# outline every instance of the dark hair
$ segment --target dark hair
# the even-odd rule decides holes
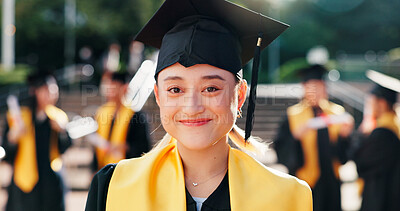
[[[112,72],[111,79],[113,81],[120,82],[124,84],[129,82],[128,74],[125,72],[114,72],[113,74]]]
[[[370,92],[373,95],[380,99],[382,99],[386,101],[391,109],[393,109],[394,105],[397,101],[397,92],[396,92],[392,90],[376,84]]]

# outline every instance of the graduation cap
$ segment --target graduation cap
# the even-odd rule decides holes
[[[372,94],[380,98],[384,99],[391,104],[393,104],[397,102],[397,96],[399,92],[400,94],[400,80],[397,79],[378,72],[373,70],[369,70],[366,72],[366,76],[375,83],[375,85],[370,92]]]
[[[298,72],[299,77],[301,78],[302,82],[306,82],[309,80],[323,80],[323,77],[324,75],[327,71],[325,67],[321,65],[317,64],[304,68],[300,69]]]
[[[282,23],[260,14],[225,0],[166,0],[150,20],[138,34],[135,39],[149,45],[160,49],[158,61],[155,76],[157,79],[157,74],[165,68],[178,62],[185,67],[189,67],[196,64],[208,64],[228,71],[237,76],[244,65],[254,57],[253,64],[252,79],[246,123],[246,132],[245,139],[249,138],[252,128],[255,103],[260,51],[287,29],[288,25]]]

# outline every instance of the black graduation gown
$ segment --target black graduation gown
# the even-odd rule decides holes
[[[148,121],[145,112],[135,112],[130,121],[128,128],[128,132],[126,138],[127,149],[125,153],[125,158],[132,158],[139,157],[150,150],[151,137],[149,131]],[[94,153],[92,165],[92,171],[97,172],[99,168],[96,153]],[[112,122],[111,127],[112,128],[114,122]],[[111,129],[110,135],[112,131]]]
[[[94,177],[92,181],[91,186],[89,191],[85,211],[105,211],[109,183],[115,168],[117,164],[109,164],[99,171]],[[226,211],[231,210],[230,205],[229,185],[228,178],[228,174],[226,174],[224,178],[220,184],[214,192],[203,203],[201,211]],[[196,203],[186,189],[186,203],[187,211],[197,211]]]
[[[327,128],[317,130],[318,146],[318,150],[320,169],[320,177],[316,184],[312,189],[313,193],[313,203],[314,211],[330,211],[328,210],[336,211],[341,210],[340,182],[334,174],[332,163],[333,159],[338,159],[342,164],[348,161],[347,151],[349,144],[349,140],[346,138],[339,138],[336,144],[329,141],[329,134]],[[296,171],[304,165],[304,156],[302,147],[300,142],[294,138],[290,130],[288,118],[286,116],[280,127],[276,138],[274,142],[274,146],[278,157],[278,162],[284,164],[288,169],[290,174],[296,176]]]
[[[30,193],[26,193],[20,190],[15,184],[13,180],[11,182],[8,188],[8,199],[6,207],[6,211],[23,211],[27,210],[32,211],[61,211],[65,210],[64,203],[64,196],[65,188],[61,176],[51,169],[49,156],[50,150],[50,134],[51,130],[50,121],[47,117],[45,120],[41,122],[35,121],[35,134],[36,156],[38,167],[38,174],[39,178],[37,184]],[[7,134],[9,130],[8,124],[6,123],[4,134],[3,145],[6,152],[5,161],[13,165],[18,149],[18,145],[14,145],[9,142],[7,138]],[[67,135],[65,134],[59,135],[58,142],[59,153],[63,153],[71,145],[71,141]]]
[[[354,157],[359,175],[364,181],[363,199],[361,209],[361,211],[400,211],[400,141],[396,135],[390,130],[383,128],[377,128],[367,137],[363,137],[360,141],[360,145],[356,151]]]

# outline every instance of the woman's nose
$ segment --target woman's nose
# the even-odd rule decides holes
[[[183,101],[182,111],[187,115],[191,116],[204,112],[204,106],[202,101],[202,97],[200,93],[198,93],[194,90],[189,90],[191,91],[186,92],[185,96],[183,96]]]

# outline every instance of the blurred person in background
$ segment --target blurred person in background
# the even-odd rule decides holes
[[[356,144],[356,150],[353,158],[356,163],[361,183],[362,193],[362,202],[361,211],[396,211],[400,210],[400,121],[394,110],[394,106],[397,101],[397,96],[400,91],[400,81],[385,75],[380,74],[376,72],[369,71],[368,77],[375,82],[374,88],[370,91],[370,95],[366,100],[364,112],[364,118],[359,130],[361,134]]]
[[[112,43],[111,43],[108,50],[106,54],[103,58],[103,71],[106,72],[112,72],[110,73],[117,72],[120,68],[120,56],[121,46],[116,42]]]
[[[112,74],[120,70],[120,56],[121,46],[116,42],[114,42],[109,45],[109,47],[102,57],[101,60],[102,68],[102,72],[100,84],[100,91],[102,95],[105,95],[105,87],[108,87],[111,80]]]
[[[330,115],[343,115],[345,111],[343,107],[328,101],[326,86],[323,76],[327,69],[320,65],[312,65],[312,66],[299,70],[304,91],[304,96],[300,103],[292,106],[287,109],[287,116],[282,123],[280,127],[274,143],[278,158],[278,162],[284,164],[288,169],[289,173],[296,176],[301,179],[305,180],[311,187],[313,192],[313,202],[315,211],[337,211],[341,210],[341,200],[340,187],[341,183],[339,178],[338,167],[348,161],[347,150],[349,146],[349,137],[353,128],[353,121],[349,121],[348,123],[334,124],[325,123],[328,119]],[[315,125],[316,120],[322,121]]]
[[[13,168],[13,175],[12,180],[8,189],[8,199],[6,207],[6,211],[20,211],[24,210],[37,211],[51,210],[54,211],[64,211],[64,187],[62,179],[60,175],[57,171],[61,170],[62,164],[60,156],[71,144],[71,141],[64,129],[68,119],[67,115],[60,109],[55,106],[59,96],[59,91],[55,78],[47,73],[38,72],[28,77],[30,100],[30,107],[23,107],[15,112],[16,106],[9,108],[4,134],[3,146],[6,152],[5,161],[9,162]]]
[[[149,127],[147,118],[145,112],[134,112],[132,109],[125,106],[122,101],[128,89],[128,77],[127,73],[115,72],[111,74],[111,80],[105,87],[105,96],[108,101],[97,110],[95,118],[99,126],[97,133],[108,142],[107,147],[103,148],[97,147],[93,164],[93,170],[97,171],[110,163],[116,163],[122,159],[138,157],[149,151],[151,143],[151,138],[149,132]]]

